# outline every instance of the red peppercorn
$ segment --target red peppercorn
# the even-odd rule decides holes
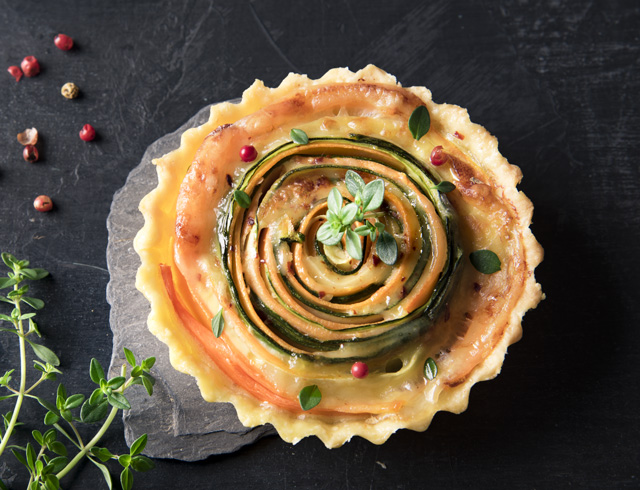
[[[25,161],[30,162],[35,162],[37,161],[39,157],[39,153],[37,149],[34,145],[29,144],[24,146],[23,153],[23,157]]]
[[[88,142],[93,140],[96,136],[96,132],[94,128],[89,124],[85,124],[79,133],[80,138],[84,141]]]
[[[447,154],[443,150],[443,146],[437,146],[433,148],[430,157],[430,161],[434,166],[438,166],[442,165],[447,162],[449,158]]]
[[[26,56],[21,63],[21,68],[23,72],[26,77],[32,77],[37,75],[40,71],[40,66],[37,59],[33,56]]]
[[[250,162],[254,160],[257,156],[257,151],[254,146],[250,145],[246,145],[241,148],[239,153],[242,160],[242,161],[246,162]]]
[[[47,212],[51,210],[53,206],[53,202],[48,196],[44,195],[39,195],[34,201],[34,207],[37,211],[42,212]]]
[[[55,36],[54,41],[55,46],[61,50],[66,51],[70,50],[73,46],[73,38],[61,33]]]
[[[22,71],[19,67],[14,65],[15,66],[11,66],[8,68],[8,72],[15,78],[16,82],[20,81],[23,75]]]
[[[351,370],[352,375],[356,378],[363,378],[367,376],[369,371],[367,364],[363,362],[356,362],[352,365]]]

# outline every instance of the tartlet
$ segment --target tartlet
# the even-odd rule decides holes
[[[522,173],[499,154],[496,139],[457,106],[434,103],[426,87],[403,88],[393,77],[371,64],[358,72],[335,68],[316,80],[291,73],[277,88],[268,88],[259,80],[244,92],[241,102],[213,105],[209,122],[183,133],[180,148],[157,160],[158,186],[139,204],[146,221],[134,245],[142,261],[135,284],[151,303],[148,328],[168,346],[173,367],[196,378],[205,401],[233,403],[244,426],[271,423],[283,439],[293,443],[314,434],[329,447],[337,447],[357,435],[379,444],[400,428],[426,430],[437,410],[460,412],[466,408],[471,385],[498,375],[508,346],[520,338],[522,316],[543,298],[533,273],[544,253],[529,229],[534,206],[516,187]],[[382,179],[385,199],[375,211],[348,228],[378,223],[395,240],[396,260],[380,260],[379,233],[359,237],[360,259],[344,251],[344,241],[331,246],[318,239],[318,231],[329,218],[331,189],[338,189],[344,205],[358,201],[347,183],[347,171],[357,173],[363,185]],[[421,105],[428,110],[430,125],[427,134],[417,134],[408,121]],[[247,145],[256,149],[255,160],[244,162],[240,150]],[[499,267],[487,270],[475,259],[479,252]],[[450,192],[442,182],[456,186]]]

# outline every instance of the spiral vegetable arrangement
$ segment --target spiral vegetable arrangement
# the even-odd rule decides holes
[[[436,184],[419,163],[393,145],[369,138],[355,136],[342,139],[316,138],[301,146],[293,142],[278,147],[248,169],[236,188],[249,196],[250,204],[247,210],[231,199],[218,233],[223,265],[236,307],[249,328],[284,353],[315,362],[341,362],[375,358],[423,333],[436,316],[448,290],[460,253],[455,243],[452,211],[445,197],[433,189]],[[360,173],[363,186],[379,180],[384,183],[384,195],[376,221],[392,231],[391,239],[399,242],[399,260],[388,266],[376,254],[370,237],[359,237],[360,260],[349,257],[341,244],[327,245],[318,240],[318,230],[327,220],[330,190],[337,187],[341,200],[352,202],[355,198],[347,188],[345,176],[348,171]]]
[[[180,148],[157,161],[159,186],[140,203],[147,222],[134,242],[142,260],[137,286],[152,303],[149,328],[170,347],[173,366],[196,377],[205,400],[232,402],[245,426],[272,423],[284,439],[294,442],[313,433],[333,448],[357,434],[379,444],[398,428],[425,429],[437,410],[462,411],[472,384],[498,374],[507,346],[520,336],[520,317],[543,297],[531,271],[541,259],[541,249],[529,231],[532,204],[515,188],[521,174],[498,154],[494,137],[470,122],[462,108],[434,104],[426,88],[402,89],[391,76],[370,65],[358,73],[334,69],[318,81],[292,74],[276,89],[266,89],[259,81],[246,91],[241,103],[214,105],[209,123],[185,132]]]

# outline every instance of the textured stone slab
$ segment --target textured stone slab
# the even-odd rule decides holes
[[[249,429],[241,425],[231,404],[204,402],[193,377],[175,371],[170,364],[168,349],[148,331],[146,323],[150,308],[148,302],[135,288],[135,277],[140,261],[133,248],[133,239],[143,224],[143,218],[138,209],[139,200],[157,185],[156,171],[151,161],[180,146],[180,135],[187,129],[201,124],[207,120],[210,111],[207,106],[176,131],[154,142],[146,151],[140,164],[130,173],[124,186],[115,194],[107,224],[109,235],[107,261],[111,277],[107,290],[107,299],[111,305],[110,321],[113,334],[113,349],[110,371],[118,370],[124,361],[123,345],[142,358],[154,356],[158,359],[152,371],[157,380],[153,396],[149,398],[143,389],[132,389],[127,395],[133,408],[124,414],[125,436],[128,445],[144,432],[150,436],[144,453],[152,457],[171,458],[189,461],[203,459],[213,454],[221,454],[233,452],[265,435],[275,433],[271,427],[266,426]]]

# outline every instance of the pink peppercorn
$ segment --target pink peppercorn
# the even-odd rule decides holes
[[[19,67],[14,65],[15,66],[11,66],[8,68],[8,72],[15,78],[16,82],[20,81],[23,75],[22,71]]]
[[[51,210],[53,206],[53,202],[48,196],[44,195],[39,195],[34,201],[34,207],[37,211],[42,212],[47,212]]]
[[[79,133],[80,138],[84,141],[88,142],[94,140],[96,133],[95,129],[89,124],[85,124]]]
[[[443,146],[437,146],[433,148],[431,153],[430,158],[431,163],[435,166],[439,166],[445,164],[449,157],[443,150]]]
[[[242,161],[246,162],[250,162],[254,160],[257,156],[257,151],[254,146],[250,145],[246,145],[241,148],[239,153],[242,160]]]
[[[363,362],[355,362],[354,363],[351,368],[351,372],[354,377],[357,378],[363,378],[367,376],[369,371],[367,364]]]
[[[26,77],[32,77],[37,75],[40,71],[40,66],[37,59],[33,56],[26,56],[21,63],[21,68],[23,72]]]
[[[64,34],[60,34],[56,35],[54,39],[54,43],[57,48],[64,51],[68,51],[72,48],[74,43],[72,38]]]
[[[36,162],[39,158],[39,153],[37,149],[34,145],[29,144],[24,146],[23,153],[23,157],[25,161],[30,162]]]

